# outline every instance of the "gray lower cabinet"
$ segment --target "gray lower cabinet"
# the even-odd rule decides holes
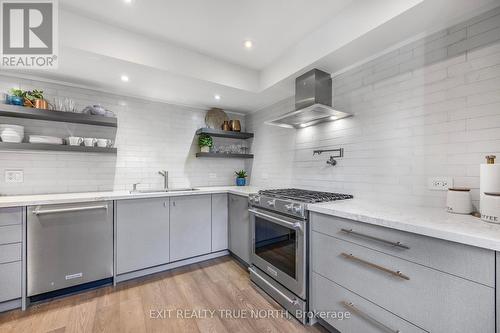
[[[311,277],[314,286],[311,297],[315,300],[315,308],[317,316],[342,333],[366,333],[375,332],[380,333],[395,332],[416,333],[425,331],[416,326],[369,301],[316,273],[313,273]]]
[[[167,263],[170,261],[169,246],[170,235],[169,234],[169,198],[150,198],[146,199],[120,200],[116,202],[116,212],[117,274],[121,274]]]
[[[0,302],[16,299],[21,297],[21,261],[15,262],[0,264]]]
[[[4,208],[0,209],[0,303],[16,299],[21,298],[22,270],[22,235],[23,211],[24,207],[16,207],[12,208]]]
[[[230,194],[229,197],[229,250],[235,255],[248,264],[250,263],[250,256],[251,250],[250,237],[251,233],[248,209],[248,199],[247,197]]]
[[[451,273],[404,259],[401,253],[386,253],[371,248],[371,244],[366,243],[370,230],[363,230],[364,236],[359,240],[354,237],[346,238],[344,233],[331,232],[326,228],[319,232],[318,215],[313,213],[311,221],[312,225],[311,242],[311,304],[312,310],[338,309],[339,302],[359,304],[362,313],[367,313],[368,317],[379,318],[383,325],[395,332],[399,329],[402,332],[415,330],[405,328],[401,329],[401,319],[425,331],[434,332],[478,332],[491,333],[495,332],[495,288],[488,285],[495,276],[487,277],[477,275],[478,279],[486,283],[480,283],[454,275],[458,272],[469,272],[460,266],[460,259],[465,266],[470,256],[483,263],[483,272],[494,272],[494,256],[489,253],[478,253],[471,247],[469,255],[466,249],[460,248],[455,255],[447,249],[446,253],[450,261],[455,261],[454,265],[442,265],[440,260],[430,259],[421,261],[426,263],[439,264],[441,268],[453,270]],[[410,246],[409,254],[415,258],[438,257],[442,254],[434,251],[437,247],[419,248]],[[331,322],[331,324],[342,332],[353,332],[349,326],[349,322]],[[340,227],[344,225],[342,221],[322,216],[322,220],[328,218],[332,229],[341,221]],[[352,302],[353,295],[346,295],[346,290],[362,298]],[[407,238],[405,244],[417,245]],[[364,332],[380,332],[373,328]],[[398,317],[391,320],[390,313]],[[443,248],[451,245],[444,243]],[[355,225],[357,231],[361,225]],[[384,233],[383,237],[392,236]]]
[[[500,333],[500,252],[495,252],[496,260],[496,287],[497,285],[496,292],[496,306],[497,304],[496,311],[496,319],[497,323],[496,327],[497,329],[496,333]]]
[[[210,253],[212,245],[211,238],[211,195],[189,195],[189,196],[170,197],[170,261],[175,261]]]
[[[224,250],[228,249],[228,195],[224,193],[225,194],[212,194],[212,240],[211,247],[212,252]]]

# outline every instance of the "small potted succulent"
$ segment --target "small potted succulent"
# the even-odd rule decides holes
[[[247,173],[245,170],[241,170],[239,171],[235,171],[236,177],[236,185],[239,186],[245,186],[246,184]]]
[[[200,147],[200,152],[208,153],[213,145],[213,140],[211,136],[206,134],[201,134],[198,139],[198,143]]]
[[[7,95],[7,103],[15,105],[20,105],[21,107],[24,103],[24,93],[21,89],[13,88],[9,90],[10,95]]]

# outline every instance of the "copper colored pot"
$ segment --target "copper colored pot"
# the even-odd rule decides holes
[[[231,130],[236,132],[240,132],[241,130],[241,125],[239,120],[231,120],[230,122]]]
[[[231,129],[231,127],[229,121],[224,121],[222,125],[222,130],[226,131],[230,131]]]
[[[40,109],[48,109],[48,102],[46,100],[42,99],[35,99],[34,103],[34,107]]]

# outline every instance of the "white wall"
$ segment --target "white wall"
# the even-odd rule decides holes
[[[232,185],[234,181],[233,171],[244,168],[243,160],[194,158],[198,148],[195,130],[204,126],[205,111],[191,108],[147,101],[115,95],[104,94],[96,91],[4,76],[0,76],[0,91],[6,91],[12,87],[19,87],[23,89],[43,89],[50,102],[56,96],[71,98],[77,102],[80,108],[90,104],[99,103],[116,113],[118,118],[118,129],[104,128],[96,129],[90,126],[17,119],[0,117],[0,123],[10,123],[26,125],[25,134],[42,134],[66,137],[70,134],[80,136],[115,138],[118,155],[59,152],[16,152],[0,151],[0,195],[93,191],[126,190],[131,189],[132,183],[141,182],[140,188],[162,188],[164,179],[157,172],[164,169],[170,172],[170,187],[221,185]],[[25,182],[17,184],[5,184],[4,174],[7,169],[23,169]],[[233,118],[241,117],[229,114]]]
[[[350,70],[333,78],[334,107],[352,113],[354,117],[298,130],[286,129],[264,125],[264,121],[294,109],[292,98],[247,116],[247,127],[256,133],[252,149],[256,156],[252,164],[251,185],[290,186],[351,193],[357,196],[444,207],[446,193],[427,190],[427,179],[432,176],[449,176],[454,178],[456,187],[471,187],[476,205],[478,199],[479,165],[487,154],[495,154],[500,157],[500,42],[500,10],[496,9],[473,19],[410,44]],[[341,148],[345,148],[345,156],[335,168],[326,165],[327,153],[313,158],[312,149]]]

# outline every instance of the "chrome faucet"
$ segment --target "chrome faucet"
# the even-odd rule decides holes
[[[164,170],[158,172],[160,175],[164,177],[164,190],[168,191],[168,171]]]

